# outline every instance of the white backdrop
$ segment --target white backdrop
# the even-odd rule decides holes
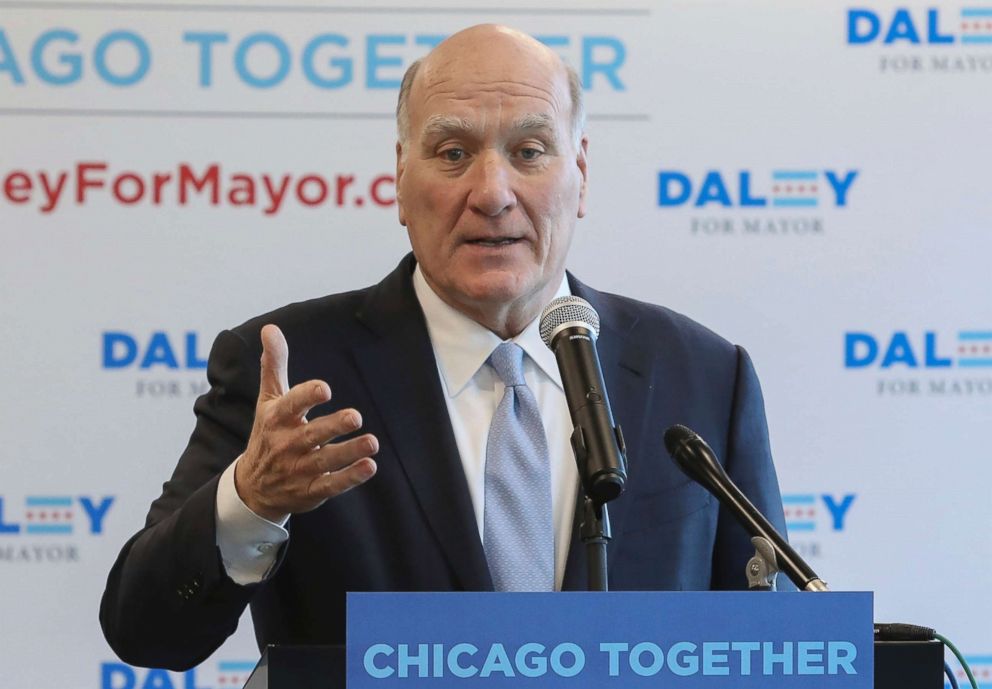
[[[590,212],[580,225],[569,267],[591,285],[680,309],[751,351],[762,380],[792,540],[834,589],[876,591],[876,619],[925,623],[955,640],[992,687],[990,634],[992,326],[988,258],[992,253],[992,203],[987,174],[992,151],[992,10],[956,3],[726,1],[485,3],[377,4],[362,9],[330,3],[250,4],[215,0],[207,5],[122,2],[0,2],[0,381],[0,576],[5,634],[0,653],[3,686],[120,689],[172,686],[218,689],[243,680],[258,654],[247,618],[233,639],[188,677],[127,667],[117,661],[101,637],[96,614],[106,575],[123,541],[139,527],[192,429],[191,403],[205,383],[202,362],[217,331],[287,302],[375,283],[409,248],[392,203],[394,103],[402,70],[441,36],[482,20],[509,23],[552,43],[584,76],[590,116]]]

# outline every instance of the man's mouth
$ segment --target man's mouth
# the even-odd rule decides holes
[[[488,238],[486,239],[479,239],[469,240],[468,243],[486,247],[498,247],[511,245],[520,241],[520,238]]]

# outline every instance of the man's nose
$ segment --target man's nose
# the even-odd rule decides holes
[[[473,172],[472,183],[469,199],[469,204],[473,210],[490,217],[496,217],[516,206],[516,198],[512,188],[513,169],[509,162],[496,151],[487,151],[477,158]]]

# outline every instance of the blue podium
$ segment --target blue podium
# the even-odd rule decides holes
[[[940,643],[873,643],[871,593],[643,592],[577,593],[543,594],[443,593],[351,594],[348,599],[348,648],[270,646],[245,689],[371,688],[450,689],[458,687],[572,687],[576,689],[621,687],[740,688],[865,688],[936,689],[943,686],[943,649]]]

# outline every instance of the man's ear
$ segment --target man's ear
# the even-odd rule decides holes
[[[402,142],[397,141],[396,146],[396,169],[395,182],[396,200],[400,225],[406,226],[407,225],[403,208],[403,203],[401,191],[401,181],[405,166],[405,158],[403,154]]]
[[[586,200],[588,176],[587,169],[587,159],[588,137],[583,133],[577,152],[576,163],[581,175],[581,183],[579,191],[579,200],[577,217],[582,218],[586,213]]]

